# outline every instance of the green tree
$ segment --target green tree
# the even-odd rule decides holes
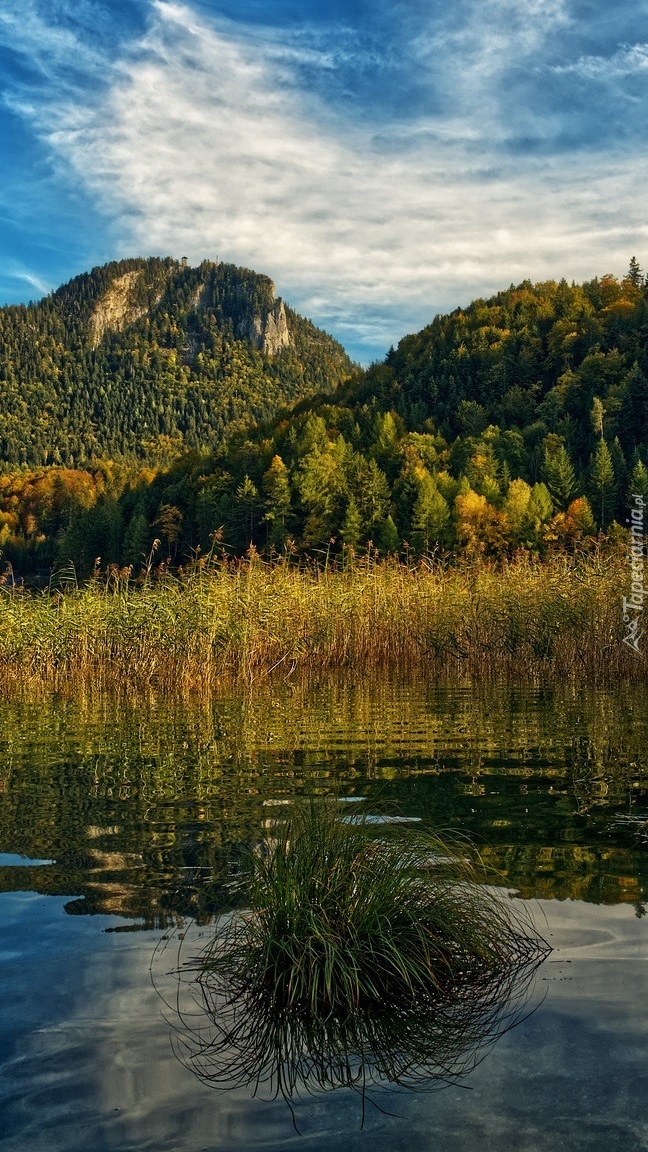
[[[373,458],[368,461],[361,453],[354,453],[347,464],[347,485],[355,500],[364,526],[369,534],[373,531],[375,525],[383,519],[389,507],[390,499],[390,488],[386,477]]]
[[[521,542],[525,539],[529,525],[529,507],[532,491],[531,487],[522,479],[518,478],[510,483],[508,493],[502,508],[510,525],[513,540],[517,543]]]
[[[648,442],[648,378],[636,363],[624,382],[622,399],[618,422],[620,440],[629,459],[637,446]]]
[[[153,523],[155,527],[158,527],[167,544],[167,552],[169,556],[175,557],[177,549],[177,545],[181,531],[183,519],[183,514],[177,506],[168,504],[163,504],[160,509],[158,514]]]
[[[240,532],[245,542],[244,546],[253,542],[255,529],[260,509],[260,500],[258,488],[247,474],[236,490],[235,499],[236,518]]]
[[[136,510],[126,528],[124,536],[123,557],[125,564],[135,567],[141,564],[146,554],[151,535],[148,523],[146,518],[141,510]]]
[[[528,511],[529,516],[533,518],[534,522],[537,521],[537,526],[549,520],[553,512],[553,502],[549,492],[545,484],[540,482],[533,485],[529,502]]]
[[[637,289],[643,285],[643,280],[642,271],[634,255],[630,261],[628,271],[626,275],[626,279],[631,282]]]
[[[439,491],[432,477],[426,471],[419,483],[417,499],[414,506],[412,518],[413,539],[416,547],[422,551],[428,551],[431,545],[443,539],[450,519],[450,509],[446,501]]]
[[[592,427],[596,435],[603,439],[604,431],[604,407],[602,402],[599,397],[595,396],[592,404],[591,419]]]
[[[600,440],[590,460],[589,479],[593,505],[598,519],[599,527],[604,529],[610,521],[614,509],[615,491],[615,483],[614,470],[611,455],[605,440]]]
[[[340,436],[335,447],[326,451],[315,450],[305,457],[297,474],[297,486],[306,515],[304,530],[304,543],[309,546],[324,544],[338,529],[347,492],[347,483],[342,464],[345,446]]]
[[[463,435],[477,437],[485,430],[489,423],[487,411],[482,405],[473,400],[464,400],[460,401],[457,410],[457,417],[459,425]]]
[[[560,443],[554,446],[545,448],[543,471],[544,481],[554,503],[559,510],[565,510],[575,490],[575,472],[568,452],[564,444]]]
[[[381,552],[389,554],[398,552],[401,544],[400,537],[392,516],[388,515],[379,526],[377,534],[377,544]]]
[[[628,496],[629,502],[633,503],[633,497],[637,495],[641,496],[648,507],[648,470],[642,460],[638,460],[631,472],[629,485]]]
[[[361,541],[363,533],[363,526],[360,513],[353,497],[350,497],[348,502],[345,516],[341,530],[341,536],[344,543],[348,546],[357,548]]]
[[[288,470],[280,455],[275,455],[268,469],[264,475],[262,485],[265,498],[265,508],[264,519],[269,528],[270,542],[277,546],[283,545],[286,538],[286,526],[291,506],[291,490]]]

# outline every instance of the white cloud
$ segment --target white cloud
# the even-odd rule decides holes
[[[105,58],[80,37],[78,33],[56,21],[41,16],[39,0],[21,0],[20,5],[14,0],[6,0],[0,12],[0,42],[26,58],[30,67],[50,82],[71,82],[73,73],[81,71],[87,73],[105,66]],[[83,19],[91,20],[87,0],[79,0],[75,7],[75,15],[79,27]]]
[[[46,283],[41,277],[34,273],[29,271],[15,271],[9,274],[13,278],[26,283],[31,287],[35,289],[39,296],[46,295],[51,289],[51,285]]]
[[[501,0],[487,7],[497,18],[488,36],[484,19],[453,41],[457,60],[475,58],[455,115],[409,122],[403,129],[386,124],[381,132],[348,120],[296,86],[290,65],[296,51],[306,51],[303,41],[282,43],[276,34],[224,22],[208,24],[186,5],[157,0],[148,34],[114,65],[107,89],[89,104],[63,97],[35,106],[32,118],[67,171],[72,170],[122,228],[122,252],[187,254],[191,261],[217,256],[267,272],[294,306],[339,332],[357,329],[359,341],[378,349],[428,321],[438,311],[523,278],[583,277],[611,269],[623,270],[645,233],[642,203],[648,173],[645,158],[578,155],[553,160],[506,156],[489,137],[498,133],[495,111],[483,97],[481,121],[475,115],[475,102],[489,69],[500,67],[507,22],[512,26],[513,43],[530,50],[548,24],[567,21],[560,0],[538,0],[526,5],[524,22],[512,0]],[[438,38],[418,45],[419,56],[441,49]],[[322,67],[331,67],[330,54],[323,50]]]
[[[568,65],[557,66],[553,69],[556,73],[573,74],[589,79],[605,80],[616,79],[638,73],[648,71],[648,43],[638,43],[633,45],[624,45],[610,56],[592,55],[584,55]]]

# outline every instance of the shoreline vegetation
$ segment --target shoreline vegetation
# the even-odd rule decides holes
[[[113,565],[81,586],[64,572],[57,587],[36,593],[5,582],[0,588],[0,660],[5,690],[24,685],[63,689],[70,684],[117,690],[154,688],[177,693],[204,692],[238,684],[248,687],[273,677],[285,680],[343,670],[359,676],[376,671],[418,673],[430,680],[507,678],[525,680],[644,681],[648,670],[645,654],[625,644],[622,603],[630,588],[630,571],[625,549],[600,550],[573,556],[561,552],[542,560],[523,552],[507,562],[449,562],[432,555],[411,563],[349,553],[345,564],[296,564],[289,557],[268,562],[252,551],[242,560],[203,559],[178,571],[150,571],[135,581],[128,570]]]

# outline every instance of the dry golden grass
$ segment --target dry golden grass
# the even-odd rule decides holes
[[[283,560],[269,564],[254,556],[238,563],[202,564],[176,577],[167,573],[139,584],[115,570],[83,587],[55,593],[30,593],[4,587],[0,600],[0,658],[6,682],[87,683],[106,687],[157,686],[174,691],[211,690],[226,682],[252,683],[268,675],[318,674],[330,669],[421,669],[428,678],[509,676],[526,678],[645,679],[648,664],[645,654],[636,654],[624,644],[621,604],[630,577],[624,556],[597,554],[578,558],[559,555],[543,561],[525,556],[498,567],[484,563],[449,567],[429,560],[415,566],[366,558],[343,569],[299,567]]]

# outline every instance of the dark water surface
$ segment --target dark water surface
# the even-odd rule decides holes
[[[648,1149],[648,919],[648,731],[645,690],[450,688],[382,682],[371,686],[337,682],[309,689],[286,685],[198,704],[143,700],[126,703],[103,697],[0,702],[0,1151],[5,1152],[143,1152],[298,1148],[331,1149],[513,1150]],[[523,898],[554,951],[537,973],[532,1000],[538,1010],[498,1042],[464,1083],[427,1094],[375,1089],[374,1102],[398,1115],[388,1117],[370,1104],[362,1131],[358,1097],[345,1089],[297,1103],[298,1135],[285,1104],[238,1090],[223,1095],[200,1083],[176,1060],[149,970],[154,949],[170,930],[220,911],[240,847],[257,842],[296,795],[314,791],[365,799],[367,812],[395,811],[438,827],[465,830],[517,898]]]

